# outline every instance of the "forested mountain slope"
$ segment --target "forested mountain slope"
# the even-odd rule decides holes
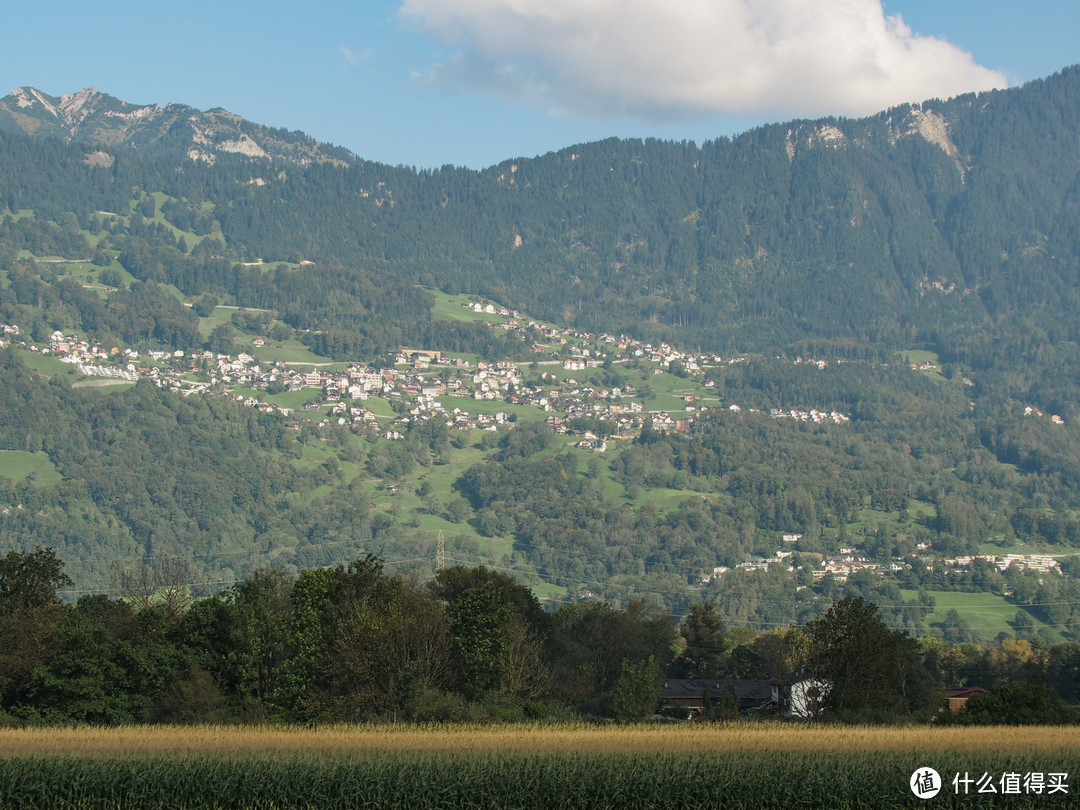
[[[438,529],[461,529],[450,550],[494,561],[548,584],[556,598],[588,592],[617,599],[649,592],[670,608],[686,604],[708,570],[772,551],[781,533],[803,533],[807,561],[853,545],[882,560],[902,560],[922,544],[956,555],[1027,541],[1060,549],[1080,544],[1080,453],[1073,423],[1079,415],[1080,68],[1019,88],[895,108],[868,119],[780,123],[704,144],[609,140],[476,171],[385,166],[215,111],[133,106],[93,92],[55,100],[25,88],[0,101],[0,323],[19,327],[26,351],[4,358],[0,449],[63,480],[47,487],[21,473],[4,482],[0,537],[9,545],[55,544],[96,587],[115,561],[161,553],[190,555],[211,582],[225,582],[265,564],[320,565],[370,552],[431,556]],[[453,352],[464,362],[515,360],[527,371],[498,406],[512,414],[495,438],[404,421],[435,375],[444,385],[463,372],[447,365],[384,396],[376,425],[320,424],[331,403],[303,424],[220,401],[197,402],[143,383],[125,392],[92,393],[65,385],[68,376],[29,352],[56,331],[84,335],[106,346],[234,355],[267,337],[283,348],[264,367],[285,358],[394,365],[388,354],[404,346]],[[580,374],[578,397],[644,413],[682,409],[667,431],[627,432],[602,456],[533,430],[548,413],[522,403],[560,388],[533,359],[557,365],[583,349],[612,355]],[[743,620],[779,624],[801,618],[832,591],[794,578],[748,584],[741,574],[710,585]],[[441,311],[441,301],[483,298],[580,333],[568,345]],[[714,355],[707,369],[614,352],[603,333]],[[770,410],[812,409],[851,416],[846,425],[793,424],[770,418]],[[191,152],[195,131],[215,124],[213,160]],[[991,572],[980,581],[997,594],[1037,592]],[[575,420],[575,436],[607,433],[595,409]],[[190,387],[217,373],[206,359],[182,370]],[[1066,616],[1034,613],[1057,628],[1080,624],[1066,595]],[[920,569],[901,584],[910,589],[931,585],[933,572]],[[926,375],[909,371],[908,359],[937,356]],[[905,606],[898,590],[886,599],[900,620]]]
[[[1074,344],[1077,265],[1080,70],[1072,69],[1023,87],[891,109],[869,119],[782,123],[702,145],[614,140],[577,146],[533,159],[511,161],[480,172],[446,168],[424,172],[375,164],[287,166],[235,154],[212,167],[161,151],[152,163],[132,162],[137,151],[117,148],[112,167],[85,167],[80,152],[4,139],[3,192],[8,209],[116,210],[134,185],[198,205],[210,204],[227,246],[239,256],[340,263],[372,275],[478,293],[565,323],[724,350],[772,350],[810,341],[817,351],[860,352],[920,347],[977,367],[997,367],[1036,355],[1040,363],[1070,363]],[[185,292],[225,291],[225,281],[187,279]]]

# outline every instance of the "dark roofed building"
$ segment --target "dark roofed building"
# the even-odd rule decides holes
[[[683,708],[695,714],[704,714],[707,699],[715,706],[733,686],[740,711],[761,711],[779,714],[785,707],[786,701],[777,683],[766,680],[717,679],[661,679],[662,702],[666,708]]]

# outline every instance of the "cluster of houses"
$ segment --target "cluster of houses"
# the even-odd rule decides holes
[[[939,559],[945,574],[965,574],[974,559],[983,559],[1003,571],[1012,566],[1021,570],[1033,570],[1042,573],[1054,572],[1061,575],[1060,565],[1055,559],[1047,555],[1030,555],[1009,554],[1005,555],[981,555]],[[814,570],[813,575],[817,580],[831,575],[837,582],[846,582],[853,574],[866,571],[882,575],[902,571],[910,566],[896,561],[887,564],[873,561],[859,555],[857,549],[844,548],[840,555],[825,559],[820,568]],[[767,570],[770,565],[781,562],[789,553],[777,552],[777,559],[749,558],[735,567],[750,570]],[[716,567],[711,574],[702,578],[704,583],[730,569],[724,567]],[[932,562],[927,565],[928,570],[934,570],[936,564]],[[787,570],[792,571],[793,567],[789,565]]]
[[[720,678],[683,679],[663,678],[659,683],[662,706],[658,718],[685,720],[693,720],[730,711],[742,716],[791,718],[808,720],[817,719],[822,715],[822,700],[832,686],[826,681],[804,680],[785,686],[775,680]],[[948,710],[954,714],[963,711],[972,695],[989,693],[985,688],[976,686],[949,689],[946,693]]]
[[[538,370],[540,365],[560,365],[564,372],[590,369],[608,360],[623,362],[638,358],[654,363],[659,374],[675,365],[690,372],[709,366],[742,362],[743,358],[685,354],[664,343],[656,346],[626,337],[558,329],[531,321],[520,325],[517,311],[476,302],[463,304],[472,310],[508,318],[501,328],[529,330],[529,335],[569,359],[550,360],[534,366],[528,383],[520,366],[509,360],[488,363],[449,358],[439,350],[400,348],[391,365],[375,369],[360,363],[336,369],[263,362],[245,351],[233,356],[198,350],[149,351],[143,359],[136,350],[104,345],[55,331],[44,346],[23,343],[28,349],[74,364],[81,374],[132,382],[142,377],[184,394],[213,393],[230,396],[243,405],[292,417],[294,409],[231,391],[235,388],[311,391],[311,398],[288,425],[295,430],[301,427],[300,413],[320,425],[335,423],[395,440],[405,437],[410,423],[437,418],[454,430],[496,430],[514,421],[507,413],[487,406],[472,413],[462,405],[464,399],[533,406],[547,413],[547,422],[555,433],[575,435],[577,447],[604,453],[610,440],[634,438],[647,425],[659,432],[688,431],[696,412],[705,410],[690,393],[683,397],[684,412],[647,411],[637,388],[625,381],[621,387],[593,386],[563,375]],[[883,575],[905,569],[901,562],[879,563],[860,556],[857,549],[845,548],[830,558],[814,557],[813,577],[844,581],[860,571]],[[976,558],[1005,570],[1011,567],[1061,574],[1057,561],[1046,555],[1005,554],[933,560],[928,567],[940,564],[946,574],[965,573]],[[843,424],[850,418],[836,411],[771,409],[769,416],[806,422]],[[792,571],[791,552],[782,548],[771,557],[750,557],[733,568],[762,572],[779,564]],[[371,397],[395,403],[393,416],[378,415],[365,405]],[[19,326],[0,324],[0,344],[20,339]],[[724,575],[730,568],[719,565],[701,578],[703,584]],[[574,422],[580,418],[602,423],[601,435]],[[799,543],[800,534],[784,534],[783,547]],[[824,368],[825,362],[801,357],[795,361]],[[1042,411],[1028,407],[1024,415],[1043,416]],[[456,407],[444,407],[443,398],[454,398]],[[573,350],[560,350],[573,340]],[[930,552],[922,544],[919,554]],[[742,410],[732,403],[730,411]]]
[[[774,419],[784,419],[788,418],[804,422],[812,422],[819,424],[830,422],[837,424],[842,424],[851,420],[848,416],[834,410],[827,413],[816,409],[806,411],[794,409],[783,411],[779,409],[770,409],[769,414]]]
[[[1004,555],[985,555],[963,556],[942,559],[941,563],[945,568],[945,573],[966,573],[969,567],[976,560],[982,560],[997,567],[1001,571],[1011,568],[1023,570],[1032,570],[1042,573],[1054,572],[1062,575],[1059,562],[1049,555],[1038,555],[1006,554]]]
[[[114,360],[120,358],[124,360],[133,360],[138,358],[138,352],[113,346],[108,348],[98,343],[81,339],[76,335],[66,336],[60,331],[54,331],[49,337],[46,346],[40,347],[31,344],[30,349],[47,355],[52,353],[65,362],[90,366],[98,365],[102,361]],[[18,327],[14,327],[16,335]]]
[[[1044,417],[1046,415],[1039,409],[1028,405],[1024,410],[1024,416]],[[1058,425],[1064,425],[1064,419],[1058,415],[1054,414],[1050,416],[1051,422]]]
[[[76,365],[81,374],[133,382],[144,376],[159,386],[187,393],[229,393],[235,387],[289,391],[312,390],[311,400],[303,410],[323,420],[367,428],[377,423],[389,438],[401,437],[411,421],[437,418],[458,429],[494,429],[511,421],[505,413],[471,413],[460,406],[444,410],[440,398],[449,397],[532,406],[548,413],[548,422],[558,434],[575,433],[580,447],[604,452],[611,437],[632,438],[646,425],[663,432],[687,431],[700,407],[691,393],[683,396],[683,412],[647,411],[633,384],[603,389],[545,372],[540,374],[541,384],[526,384],[522,370],[512,360],[488,363],[448,358],[443,351],[402,348],[384,369],[354,364],[343,370],[292,367],[285,363],[261,363],[251,354],[224,355],[202,350],[149,351],[143,359],[136,350],[102,346],[58,331],[51,334],[47,346],[27,346],[30,350],[53,355]],[[746,359],[680,352],[666,343],[655,345],[628,337],[557,328],[533,321],[519,322],[520,313],[500,306],[472,301],[462,304],[472,311],[504,318],[496,327],[524,331],[536,351],[561,358],[541,361],[540,365],[560,365],[564,371],[585,371],[607,361],[625,362],[637,359],[656,364],[655,374],[676,368],[691,374],[705,367],[742,362]],[[408,403],[393,417],[377,416],[364,403],[373,397]],[[816,421],[847,421],[843,414],[814,411],[773,412],[778,416]],[[242,404],[290,416],[294,410],[251,396],[235,395]],[[573,430],[571,426],[577,417],[590,417],[603,423],[603,438],[588,430]],[[4,336],[18,336],[18,326],[3,326]],[[796,359],[823,367],[824,362]],[[253,339],[255,346],[266,342],[260,338]]]
[[[475,312],[493,315],[497,314],[504,317],[509,317],[518,318],[520,313],[516,310],[510,310],[505,307],[497,307],[491,303],[471,302],[467,301],[461,304],[463,307]]]
[[[982,560],[1004,571],[1010,568],[1063,575],[1059,562],[1050,555],[1028,554],[1019,554],[959,556],[951,558],[930,558],[930,547],[924,543],[920,543],[914,556],[928,558],[927,569],[933,572],[936,564],[940,564],[945,574],[965,574],[975,560]],[[846,582],[852,575],[862,572],[870,572],[883,576],[903,571],[911,566],[897,560],[887,563],[876,562],[860,555],[859,550],[853,547],[840,548],[838,555],[821,559],[821,564],[812,571],[813,578],[820,579],[830,576],[838,582]],[[779,549],[772,558],[760,557],[748,557],[733,568],[748,571],[767,571],[771,566],[782,565],[791,573],[797,569],[786,560],[795,552]],[[733,569],[727,566],[718,566],[700,578],[703,585]],[[785,545],[796,543],[803,537],[798,534],[784,534],[781,539]],[[821,555],[814,554],[810,557],[816,561]]]
[[[104,378],[112,378],[128,382],[136,382],[139,377],[136,367],[130,363],[122,367],[97,364],[91,363],[79,362],[76,367],[82,375]]]
[[[561,380],[554,374],[541,372],[539,384],[527,384],[519,367],[511,361],[471,364],[466,361],[455,363],[451,374],[429,379],[413,370],[402,373],[396,392],[413,403],[408,413],[395,421],[406,423],[414,419],[447,418],[449,427],[466,429],[472,428],[493,429],[510,420],[505,412],[471,414],[459,407],[445,412],[439,397],[471,398],[475,401],[496,401],[534,407],[549,414],[545,420],[557,434],[575,433],[569,425],[576,417],[593,417],[605,423],[606,436],[636,437],[647,418],[675,428],[676,422],[668,413],[645,414],[642,402],[623,400],[638,395],[633,387],[596,388],[580,384],[572,378]],[[575,432],[581,438],[577,446],[602,451],[606,445],[590,430]]]
[[[775,716],[792,716],[792,710],[790,690],[782,688],[778,682],[760,679],[722,679],[718,678],[686,679],[663,678],[659,681],[663,716],[674,719],[691,719],[708,716],[709,712],[729,706],[731,710],[742,714],[762,717]]]
[[[623,335],[616,336],[606,333],[595,334],[579,329],[562,329],[534,321],[519,321],[520,313],[491,303],[464,301],[461,306],[474,312],[505,317],[509,320],[487,325],[513,332],[523,332],[526,339],[533,343],[533,351],[538,354],[550,352],[552,346],[563,347],[573,344],[598,346],[593,349],[581,348],[570,358],[562,361],[565,370],[583,370],[597,366],[605,360],[624,361],[637,359],[658,364],[660,372],[676,364],[691,373],[707,366],[727,365],[747,361],[742,357],[726,357],[710,353],[683,353],[665,342],[655,345]],[[798,362],[808,362],[799,357]],[[820,361],[820,367],[824,367],[824,361]]]
[[[831,575],[837,582],[845,582],[854,574],[866,571],[883,576],[888,572],[895,573],[903,570],[909,566],[895,561],[888,564],[878,563],[858,555],[857,549],[851,548],[843,548],[839,556],[824,560],[821,568],[814,571],[813,575],[815,579],[822,579]]]
[[[323,420],[366,429],[377,425],[391,439],[403,436],[411,421],[438,418],[454,429],[496,429],[512,420],[504,413],[471,413],[460,406],[446,410],[439,399],[449,397],[534,406],[549,414],[547,421],[558,434],[577,434],[579,447],[604,452],[609,438],[633,438],[646,424],[660,432],[683,432],[691,427],[695,412],[705,410],[690,393],[683,397],[684,412],[647,411],[634,386],[599,388],[548,372],[540,373],[541,385],[525,383],[523,371],[511,360],[489,363],[449,359],[443,351],[401,348],[387,368],[373,368],[356,363],[343,370],[296,368],[282,362],[262,364],[252,354],[223,355],[201,350],[150,351],[142,364],[137,350],[107,347],[56,330],[45,345],[28,347],[71,363],[84,375],[133,382],[141,377],[184,393],[226,393],[233,387],[265,389],[276,385],[284,391],[313,390],[306,412]],[[521,322],[519,312],[489,303],[471,301],[461,304],[475,312],[504,318],[497,328],[526,331],[535,351],[571,356],[549,361],[567,371],[584,371],[606,362],[648,361],[659,374],[676,367],[691,374],[707,367],[745,362],[745,358],[680,352],[666,343],[652,344],[622,335],[594,334],[574,329],[560,329],[533,321]],[[851,421],[847,415],[833,410],[770,409],[770,417],[804,422],[841,424]],[[364,404],[371,396],[406,402],[408,407],[394,417],[378,416]],[[827,563],[829,572],[841,579],[872,564],[840,559]],[[236,397],[243,404],[289,416],[293,409],[249,396]],[[588,430],[574,431],[570,426],[577,417],[591,417],[603,423],[603,438]],[[0,324],[4,340],[18,339],[19,326]],[[826,361],[797,357],[794,362],[824,368]],[[760,569],[777,560],[758,560],[746,564]],[[1025,415],[1042,416],[1042,411],[1028,407]],[[1057,415],[1049,417],[1057,424],[1064,422]],[[742,410],[737,404],[730,404],[729,411]]]
[[[823,559],[820,567],[813,569],[812,574],[815,579],[822,579],[831,575],[837,582],[846,582],[851,575],[858,572],[869,571],[883,576],[888,572],[895,573],[904,570],[907,566],[899,562],[885,564],[872,561],[858,555],[857,549],[843,548],[839,556]],[[790,551],[778,550],[772,558],[752,556],[733,567],[738,570],[753,571],[767,571],[773,566],[782,565],[786,571],[793,572],[797,569],[786,559],[794,554]],[[719,566],[701,577],[702,584],[707,584],[732,569],[726,566]],[[817,559],[821,555],[813,555]]]
[[[282,362],[264,364],[251,354],[224,355],[206,351],[150,351],[144,359],[133,349],[108,348],[56,331],[45,347],[28,346],[29,350],[52,355],[76,365],[81,374],[133,382],[144,376],[160,387],[174,389],[186,395],[201,393],[227,393],[234,387],[265,389],[275,385],[282,391],[311,390],[311,400],[304,411],[327,416],[321,421],[367,428],[380,423],[389,439],[401,438],[412,421],[440,418],[451,428],[494,430],[513,421],[506,412],[472,413],[460,407],[444,408],[441,397],[534,406],[551,414],[547,420],[558,434],[573,433],[566,423],[576,417],[590,416],[610,422],[606,435],[635,436],[648,418],[655,429],[687,430],[688,419],[676,419],[666,412],[646,414],[642,402],[624,400],[638,394],[634,387],[598,389],[543,372],[541,385],[525,385],[523,371],[512,361],[487,362],[451,361],[442,351],[401,349],[394,358],[394,365],[378,369],[355,363],[344,369],[295,368]],[[404,402],[408,405],[395,417],[378,417],[364,403],[374,397]],[[238,403],[291,416],[295,410],[250,396],[235,395]],[[603,452],[607,444],[589,431],[582,431],[578,445]]]

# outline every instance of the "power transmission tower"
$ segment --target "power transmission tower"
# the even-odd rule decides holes
[[[435,573],[445,568],[445,546],[443,530],[439,529],[437,537],[437,542],[435,564]]]

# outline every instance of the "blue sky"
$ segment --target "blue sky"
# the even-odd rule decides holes
[[[5,45],[0,54],[0,94],[27,85],[56,96],[90,86],[135,104],[180,102],[203,109],[221,107],[258,123],[301,130],[375,161],[424,167],[452,164],[478,168],[613,136],[703,141],[773,121],[830,115],[865,115],[897,103],[1021,83],[1080,62],[1080,4],[1073,0],[600,0],[309,0],[142,2],[120,0],[98,3],[41,0],[5,10]]]

